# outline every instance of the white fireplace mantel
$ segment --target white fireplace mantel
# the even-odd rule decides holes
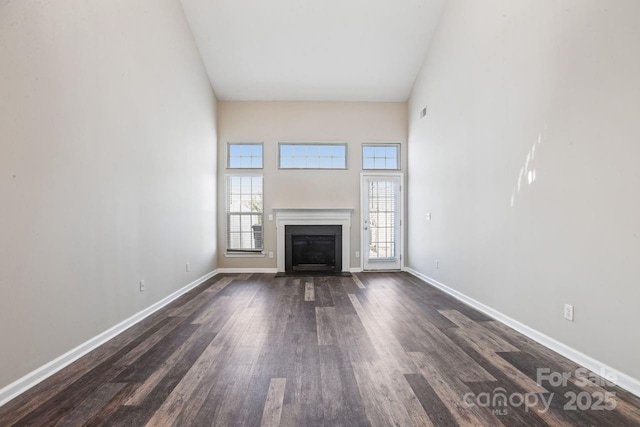
[[[351,217],[353,209],[274,209],[277,232],[277,268],[278,272],[285,272],[285,225],[342,225],[342,265],[343,271],[349,271],[350,267],[350,239]]]

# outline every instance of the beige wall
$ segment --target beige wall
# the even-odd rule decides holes
[[[640,3],[636,0],[587,1],[579,0],[497,0],[485,1],[449,0],[410,101],[409,160],[409,266],[497,310],[635,378],[640,379],[640,313],[638,309],[640,266],[640,130],[638,115],[640,108]],[[563,304],[575,305],[575,323],[563,320]],[[429,115],[421,121],[418,113],[426,104]],[[432,212],[432,222],[425,221],[425,212]]]
[[[218,232],[219,268],[276,268],[276,234],[275,221],[267,220],[274,208],[353,208],[351,239],[351,267],[360,267],[360,259],[355,258],[355,252],[360,250],[360,175],[362,171],[361,146],[362,142],[389,142],[400,143],[403,157],[402,166],[406,165],[405,145],[407,128],[406,103],[272,102],[219,102],[218,107],[218,135],[220,143],[218,150],[218,189],[220,196],[218,201],[219,223]],[[264,142],[264,170],[255,172],[264,174],[265,216],[265,233],[264,238],[265,252],[274,251],[274,258],[227,258],[224,253],[226,232],[224,190],[224,175],[243,171],[226,169],[226,150],[228,142]],[[348,142],[348,170],[278,170],[278,142],[293,142]]]
[[[0,324],[0,388],[57,357],[216,268],[216,154],[215,99],[179,3],[173,0],[136,1],[120,0],[89,2],[82,0],[0,1]],[[146,293],[139,292],[138,281],[146,279]],[[191,272],[185,273],[185,262],[191,263]]]

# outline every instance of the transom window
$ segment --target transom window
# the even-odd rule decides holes
[[[303,143],[281,143],[279,146],[279,167],[282,169],[346,169],[346,158],[347,148],[346,144],[325,144]]]
[[[227,251],[232,252],[260,252],[263,248],[263,176],[227,176],[226,189],[227,241]]]
[[[263,143],[228,143],[228,169],[259,169],[263,168]]]
[[[368,170],[379,169],[396,170],[400,169],[400,144],[363,144],[362,152],[363,160],[363,169]]]

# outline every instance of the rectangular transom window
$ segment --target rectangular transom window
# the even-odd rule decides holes
[[[362,150],[363,162],[363,169],[368,170],[380,169],[395,170],[400,170],[400,144],[363,144]]]
[[[263,248],[263,176],[227,176],[226,189],[227,240],[227,251],[232,252],[260,252]]]
[[[263,169],[263,143],[228,143],[228,161],[227,165],[229,169]]]
[[[346,144],[312,143],[279,143],[279,167],[282,169],[346,169],[346,158],[347,148]]]

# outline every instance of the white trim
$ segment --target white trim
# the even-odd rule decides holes
[[[220,270],[214,270],[157,302],[119,323],[33,371],[1,389],[0,390],[0,407],[6,403],[49,377],[116,336],[173,301],[184,294],[217,274]]]
[[[349,272],[354,273],[361,273],[363,271],[362,268],[358,267],[353,267],[349,269]]]
[[[365,271],[365,256],[364,251],[367,246],[365,241],[366,237],[363,231],[364,227],[364,222],[365,202],[365,194],[366,194],[364,178],[368,177],[387,176],[399,178],[399,187],[400,199],[398,208],[399,210],[397,217],[400,221],[399,228],[400,232],[398,245],[400,270],[403,270],[405,265],[404,248],[405,234],[404,211],[405,206],[404,193],[404,173],[395,171],[389,172],[381,171],[377,172],[371,171],[367,171],[360,174],[360,211],[361,215],[360,220],[360,265],[361,271]]]
[[[343,142],[337,141],[310,141],[306,142],[302,141],[279,141],[277,145],[277,162],[278,170],[310,170],[314,171],[331,170],[348,170],[349,158],[348,152],[349,146],[348,142],[344,141]],[[289,168],[283,168],[281,162],[281,145],[297,145],[308,146],[312,145],[319,146],[345,146],[345,168],[319,168],[321,167],[313,168],[297,168],[293,167]],[[290,157],[295,158],[295,155]]]
[[[349,271],[350,261],[351,216],[354,209],[274,209],[277,232],[277,272],[285,272],[285,225],[342,225],[342,271]]]
[[[402,171],[402,156],[401,152],[402,148],[402,143],[398,142],[362,142],[360,155],[361,159],[361,167],[363,171],[371,172],[372,171],[388,172],[391,171]],[[374,168],[372,169],[368,169],[364,167],[364,147],[387,146],[394,146],[395,144],[397,147],[397,168],[393,169],[378,169]]]
[[[227,258],[263,258],[267,255],[263,252],[248,252],[244,253],[240,252],[236,253],[232,252],[225,252],[224,256]]]
[[[640,397],[640,381],[609,366],[573,348],[494,309],[411,268],[405,266],[404,270],[427,283],[441,290],[462,302],[495,319],[519,332],[533,340],[588,369],[593,372],[598,373],[603,371],[612,374],[612,377],[616,378],[615,383],[622,388]]]
[[[225,154],[226,162],[226,166],[225,170],[264,170],[264,142],[227,142],[226,145]],[[237,168],[230,168],[230,145],[260,145],[262,148],[262,167],[258,168],[248,167],[250,168],[245,168],[241,167]],[[254,156],[249,156],[252,157]]]
[[[277,268],[221,268],[217,270],[220,273],[273,273],[277,273]]]

